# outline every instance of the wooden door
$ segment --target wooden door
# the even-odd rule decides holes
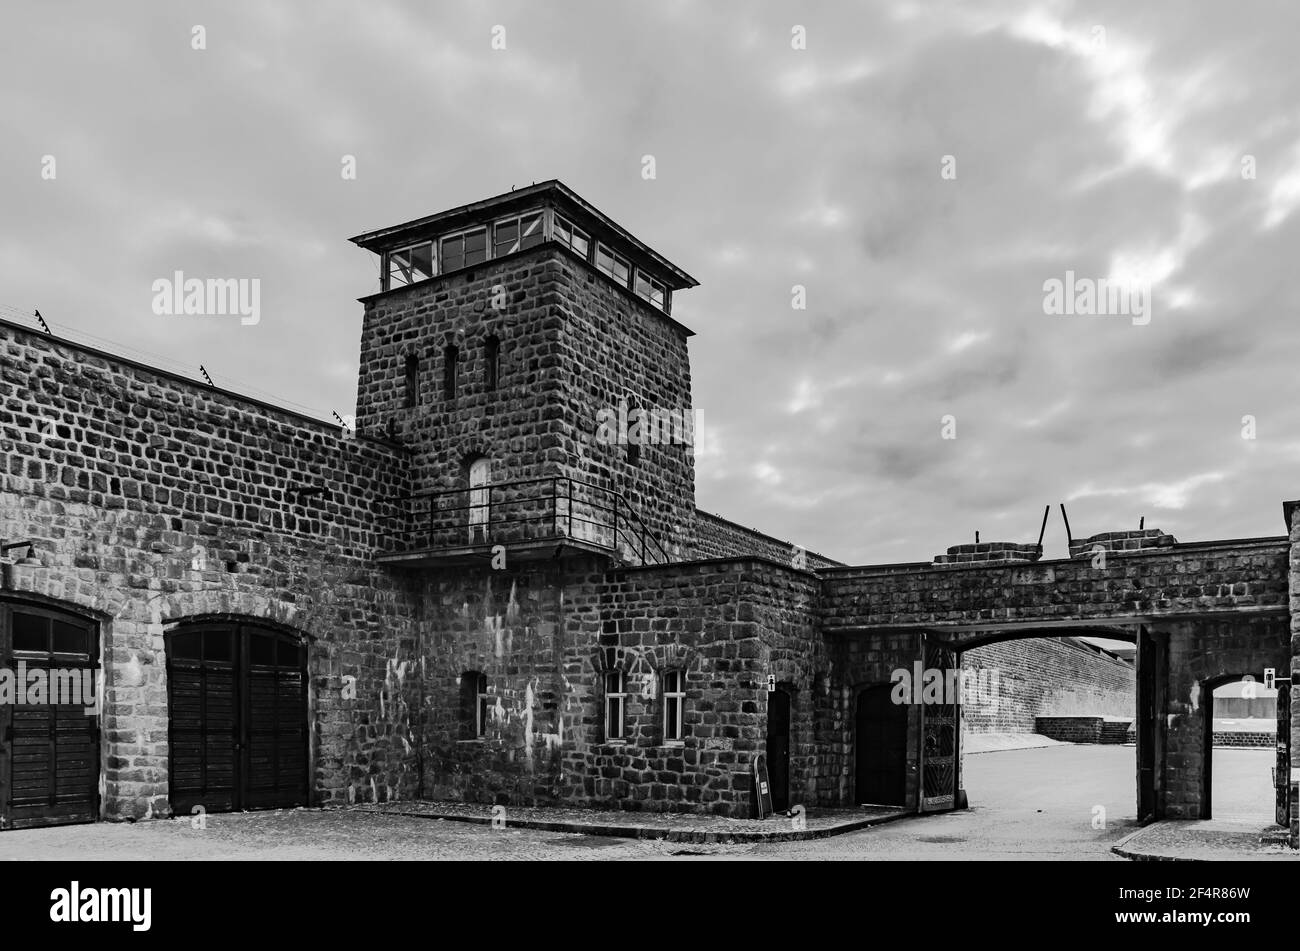
[[[490,460],[482,457],[471,462],[469,473],[469,543],[473,544],[477,541],[487,542],[490,516]]]
[[[1278,680],[1276,722],[1275,820],[1278,825],[1290,828],[1290,757],[1291,735],[1291,680]]]
[[[960,708],[953,697],[947,695],[948,671],[957,669],[957,655],[954,650],[928,638],[924,651],[926,675],[935,670],[945,686],[942,703],[922,703],[922,811],[948,809],[954,808],[956,802],[959,713]]]
[[[0,666],[11,673],[15,695],[0,705],[0,829],[30,827],[95,821],[99,815],[100,744],[98,626],[85,618],[41,607],[5,603],[0,606]]]
[[[892,703],[892,685],[884,684],[866,688],[858,696],[855,723],[855,801],[861,805],[906,805],[907,745],[908,705]]]
[[[308,743],[305,645],[295,636],[250,625],[214,624],[184,626],[168,636],[171,766],[170,779],[172,811],[189,815],[197,806],[209,811],[289,807],[308,804]]]

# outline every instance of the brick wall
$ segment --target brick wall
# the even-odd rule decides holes
[[[414,757],[399,741],[411,731],[406,709],[413,696],[391,682],[392,669],[416,657],[415,592],[371,565],[377,521],[408,488],[402,454],[378,441],[341,439],[337,428],[0,321],[0,538],[33,538],[43,567],[13,567],[6,572],[7,592],[82,610],[99,621],[106,685],[102,730],[106,813],[113,818],[168,814],[168,721],[164,631],[173,621],[202,616],[240,616],[282,623],[309,637],[313,780],[321,801],[341,801],[362,788],[415,789]],[[358,700],[342,700],[342,678],[355,675]],[[300,497],[291,488],[323,487],[327,494]],[[387,690],[390,701],[381,714],[379,697]]]
[[[997,642],[962,652],[963,669],[984,672],[985,682],[997,684],[990,696],[969,697],[963,707],[963,726],[969,732],[1035,733],[1035,719],[1044,716],[1133,716],[1135,712],[1135,673],[1133,665],[1088,648],[1071,638],[1024,638]]]

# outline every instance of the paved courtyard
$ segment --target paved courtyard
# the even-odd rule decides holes
[[[1109,852],[1113,844],[1135,829],[1134,754],[1132,746],[1063,746],[987,753],[966,757],[964,775],[971,806],[967,811],[906,819],[821,840],[754,844],[687,844],[524,829],[498,829],[460,822],[380,814],[365,810],[300,810],[208,816],[205,829],[194,829],[189,819],[13,831],[0,834],[0,860],[47,859],[82,860],[115,859],[291,860],[392,859],[552,860],[710,858],[761,860],[802,859],[1046,859],[1123,861]],[[1268,808],[1269,750],[1216,751],[1215,801],[1223,810],[1240,815]]]

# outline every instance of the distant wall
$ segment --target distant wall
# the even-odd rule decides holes
[[[701,559],[754,555],[771,559],[784,564],[791,564],[796,546],[793,542],[781,540],[714,515],[696,509],[696,538],[695,557]],[[808,550],[806,554],[808,568],[838,567],[843,564]]]
[[[978,682],[992,688],[981,690],[963,705],[963,722],[966,732],[1035,732],[1035,720],[1041,716],[1133,717],[1135,713],[1135,669],[1128,663],[1092,650],[1068,638],[1031,638],[998,642],[963,652],[962,667],[978,673]]]

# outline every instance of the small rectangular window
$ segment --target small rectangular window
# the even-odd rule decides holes
[[[627,287],[631,269],[628,261],[615,253],[602,244],[597,245],[596,265],[597,269],[605,273],[622,286]]]
[[[50,646],[49,634],[50,622],[48,618],[38,615],[29,615],[15,610],[12,615],[12,649],[16,651],[33,652],[49,652]]]
[[[625,708],[626,696],[623,670],[605,672],[604,679],[605,713],[604,724],[606,741],[625,739]]]
[[[487,258],[486,244],[487,240],[486,228],[480,228],[460,234],[443,238],[440,247],[441,273],[447,273],[484,262]]]
[[[553,240],[571,249],[585,260],[588,256],[590,248],[590,236],[556,213],[554,217],[553,230]]]
[[[683,672],[679,670],[669,670],[662,675],[664,720],[663,733],[665,741],[681,741],[684,736],[685,685]]]
[[[543,241],[542,215],[539,211],[515,218],[505,219],[496,223],[494,230],[494,244],[493,257],[499,257],[535,246]]]
[[[666,291],[666,285],[650,277],[638,268],[636,274],[634,286],[634,292],[660,310],[665,309]]]
[[[430,278],[434,275],[433,242],[424,242],[407,248],[390,251],[388,255],[387,289],[392,289]]]

